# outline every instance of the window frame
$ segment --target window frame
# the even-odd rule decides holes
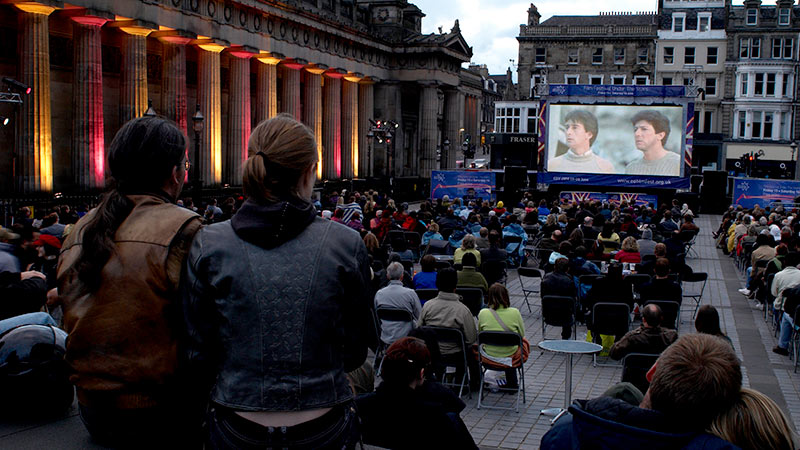
[[[694,65],[696,62],[696,56],[697,54],[696,47],[684,47],[684,65]],[[689,51],[691,48],[691,62],[688,60],[689,56]]]
[[[575,85],[580,84],[580,74],[565,74],[564,77],[564,84],[571,85]],[[570,83],[569,81],[574,79],[575,81],[574,83]]]
[[[714,65],[718,64],[719,58],[719,47],[714,46],[712,47],[707,47],[706,64],[709,65]],[[711,52],[712,48],[714,52],[713,59],[713,63],[711,60]]]
[[[589,74],[588,79],[589,77],[588,84],[593,85],[603,85],[604,77],[604,75],[595,75]],[[599,78],[600,83],[594,83],[592,79],[596,79]]]
[[[705,95],[708,97],[716,97],[718,90],[718,79],[715,77],[705,77]],[[709,87],[713,88],[713,92],[709,92]],[[711,86],[709,83],[711,80]]]
[[[712,14],[710,13],[705,12],[701,13],[698,13],[697,18],[697,31],[700,33],[705,33],[711,31],[711,24]],[[707,20],[707,28],[704,30],[701,29],[701,25],[704,19]]]
[[[611,84],[614,85],[625,85],[627,80],[627,75],[611,75]],[[621,83],[617,83],[614,81],[621,79],[622,81]]]
[[[794,53],[794,38],[788,37],[790,38],[783,38],[782,40],[783,46],[783,50],[782,54],[784,59],[788,59],[789,60],[793,59]],[[788,49],[788,57],[787,54],[787,47]]]
[[[673,65],[674,63],[675,47],[663,47],[664,52],[663,53],[663,61],[662,61],[664,65]],[[667,61],[668,56],[670,59],[668,63]],[[669,50],[669,56],[667,51],[667,50]]]
[[[758,24],[758,8],[748,8],[747,10],[746,8],[745,24],[748,26],[757,26]],[[753,19],[751,23],[751,18]]]
[[[580,62],[580,54],[579,49],[575,48],[569,48],[567,54],[567,64],[570,65],[578,65]],[[572,59],[573,55],[573,51],[574,53],[574,63]]]
[[[747,97],[749,90],[749,80],[750,82],[749,72],[741,72],[738,81],[738,87],[740,91],[739,96]]]
[[[648,64],[649,60],[649,48],[645,47],[640,47],[642,48],[637,49],[637,64],[644,65]]]
[[[740,38],[739,60],[740,59],[749,59],[750,57],[750,38]]]
[[[672,32],[678,33],[682,32],[686,30],[686,13],[673,13],[672,18],[672,24],[671,28]],[[680,22],[680,29],[676,26]]]
[[[615,65],[624,65],[626,61],[626,51],[625,47],[614,47],[613,52],[613,60]]]
[[[632,85],[649,85],[649,76],[645,75],[635,75],[632,80]],[[639,84],[637,81],[641,79],[644,79],[644,84]]]
[[[602,65],[604,57],[603,59],[604,54],[603,47],[597,47],[593,49],[592,54],[592,65]],[[599,61],[595,59],[599,56]],[[598,53],[599,50],[599,55]]]
[[[674,77],[670,76],[671,77],[662,77],[662,85],[666,85],[670,86],[673,85]],[[665,82],[669,79],[669,83]]]
[[[547,51],[546,47],[536,47],[534,51],[534,64],[546,64]],[[542,51],[542,54],[540,55],[540,51]],[[541,55],[541,60],[540,62],[540,57]]]
[[[778,15],[778,26],[787,26],[791,25],[791,8],[779,8]]]
[[[761,38],[753,37],[749,38],[750,44],[750,59],[761,59],[760,53],[761,47]]]

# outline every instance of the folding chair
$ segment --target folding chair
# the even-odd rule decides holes
[[[385,243],[389,242],[388,243],[394,248],[398,246],[407,246],[404,231],[402,230],[390,230],[385,238]]]
[[[420,233],[411,231],[405,231],[404,234],[407,243],[408,249],[412,250],[414,254],[417,261],[421,258],[421,238]]]
[[[598,302],[593,306],[591,331],[593,336],[599,340],[601,335],[606,335],[621,336],[630,331],[631,318],[630,315],[630,305],[623,303]],[[601,364],[597,363],[597,355],[593,354],[593,366],[618,367],[618,364]]]
[[[622,371],[621,382],[629,382],[636,386],[643,394],[647,391],[650,383],[647,380],[646,375],[661,354],[637,353],[630,353],[623,358],[622,365]]]
[[[583,299],[584,286],[589,286],[588,290],[591,290],[591,286],[595,283],[594,282],[605,277],[605,275],[597,274],[591,274],[589,275],[582,275],[579,277],[578,294],[578,302],[581,303]]]
[[[456,294],[461,295],[461,302],[470,309],[473,316],[477,317],[483,305],[483,291],[479,288],[456,288]]]
[[[634,294],[634,299],[639,299],[639,290],[642,286],[651,282],[651,276],[647,274],[631,274],[626,276],[625,275],[625,279],[631,282]]]
[[[409,311],[404,309],[384,307],[378,307],[376,310],[377,322],[379,330],[383,330],[384,322],[397,322],[414,323],[414,319],[412,313]],[[376,371],[376,375],[380,375],[383,359],[383,354],[385,351],[392,343],[384,342],[381,338],[381,334],[380,331],[378,335],[379,343],[375,356],[373,367],[377,367]],[[381,361],[379,365],[375,365],[380,357]]]
[[[518,276],[520,283],[521,289],[525,298],[525,302],[530,312],[532,312],[529,302],[529,295],[534,294],[541,294],[541,282],[544,275],[543,270],[534,268],[524,267],[520,267],[518,270]],[[528,286],[525,285],[523,279],[530,279]],[[533,284],[536,278],[540,281],[536,284]]]
[[[517,244],[510,250],[508,250],[508,256],[514,267],[520,267],[520,258],[519,251],[523,241],[522,237],[518,236],[509,235],[503,237],[503,241],[506,246],[506,248],[510,245]]]
[[[522,403],[526,403],[525,391],[524,364],[521,358],[518,365],[506,366],[502,364],[494,362],[488,362],[479,356],[479,363],[481,380],[477,408],[512,410],[519,412],[520,394],[521,391]],[[517,396],[514,406],[509,408],[482,405],[485,374],[487,370],[505,370],[513,368],[517,370],[518,385],[516,392]],[[478,333],[477,343],[479,349],[483,349],[483,345],[502,346],[522,346],[522,337],[516,333],[503,331],[483,331]]]
[[[765,323],[768,319],[768,316],[772,309],[775,298],[772,294],[771,288],[776,274],[773,273],[767,276],[765,284],[766,286],[766,291],[764,309],[764,317]]]
[[[573,338],[576,338],[577,328],[574,318],[576,306],[576,302],[574,298],[565,296],[548,296],[542,297],[542,312],[541,316],[542,328],[542,335],[544,340],[547,325],[562,327],[570,320],[572,324]]]
[[[660,300],[648,300],[644,304],[644,306],[651,304],[658,305],[662,312],[662,322],[661,326],[678,331],[678,321],[680,314],[680,304],[674,301]]]
[[[692,272],[694,273],[684,275],[682,282],[683,298],[690,298],[695,302],[695,306],[692,318],[695,318],[700,305],[701,305],[702,298],[708,279],[708,274],[703,272]]]
[[[435,263],[435,267],[437,272],[442,269],[451,268],[452,268],[452,265],[450,261],[438,260]]]
[[[679,233],[678,238],[683,242],[685,250],[687,257],[694,251],[695,257],[699,256],[696,251],[692,248],[696,241],[699,231],[689,230],[684,230]]]
[[[434,298],[438,295],[438,289],[416,289],[415,291],[417,295],[420,300],[421,304],[423,304],[427,301]]]
[[[441,380],[440,384],[451,387],[459,387],[458,397],[461,397],[465,385],[469,390],[469,372],[466,353],[466,347],[463,335],[459,329],[431,326],[425,326],[421,329],[431,330],[435,334],[439,343],[452,343],[461,348],[460,353],[450,354],[442,354],[442,360],[445,367],[455,367],[456,375],[460,369],[463,374],[459,383],[455,375],[453,382],[447,382],[445,377],[446,373],[437,378]]]
[[[428,244],[425,250],[424,254],[441,255],[448,255],[449,242],[447,240],[431,239]]]
[[[413,261],[409,260],[402,260],[400,261],[403,266],[405,271],[409,272],[409,274],[413,274],[414,265]]]
[[[507,277],[506,270],[507,265],[505,261],[487,261],[482,263],[480,271],[484,276],[487,282],[490,286],[495,282],[499,282],[505,285],[506,275]]]

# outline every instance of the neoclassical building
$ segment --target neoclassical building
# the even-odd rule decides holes
[[[472,51],[461,35],[457,20],[452,30],[426,35],[421,33],[422,10],[404,0],[120,0],[26,1],[0,0],[0,75],[14,78],[33,88],[20,105],[0,103],[0,116],[10,117],[13,125],[0,129],[0,190],[26,193],[85,191],[104,186],[105,150],[122,124],[145,113],[149,107],[176,122],[188,134],[190,159],[194,159],[194,135],[191,117],[199,110],[204,117],[199,159],[200,178],[205,186],[239,185],[249,132],[257,123],[284,111],[307,124],[316,135],[320,162],[318,176],[322,181],[387,176],[429,178],[431,169],[454,167],[460,145],[443,146],[443,142],[461,143],[466,135],[480,136],[483,82],[481,76],[460,67],[472,57]],[[399,124],[391,146],[368,139],[369,119],[391,120]]]

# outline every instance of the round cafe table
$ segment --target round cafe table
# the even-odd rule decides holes
[[[543,350],[552,352],[565,354],[567,358],[567,364],[565,370],[565,387],[564,408],[550,408],[541,410],[541,414],[555,417],[551,421],[551,425],[562,416],[567,410],[571,403],[572,385],[572,369],[573,355],[588,354],[598,353],[602,350],[602,346],[594,343],[576,340],[546,340],[538,343],[538,347]]]

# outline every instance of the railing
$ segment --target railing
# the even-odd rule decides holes
[[[609,25],[565,26],[532,26],[520,25],[520,36],[594,36],[635,35],[645,37],[648,35],[657,35],[657,27],[654,25]]]

